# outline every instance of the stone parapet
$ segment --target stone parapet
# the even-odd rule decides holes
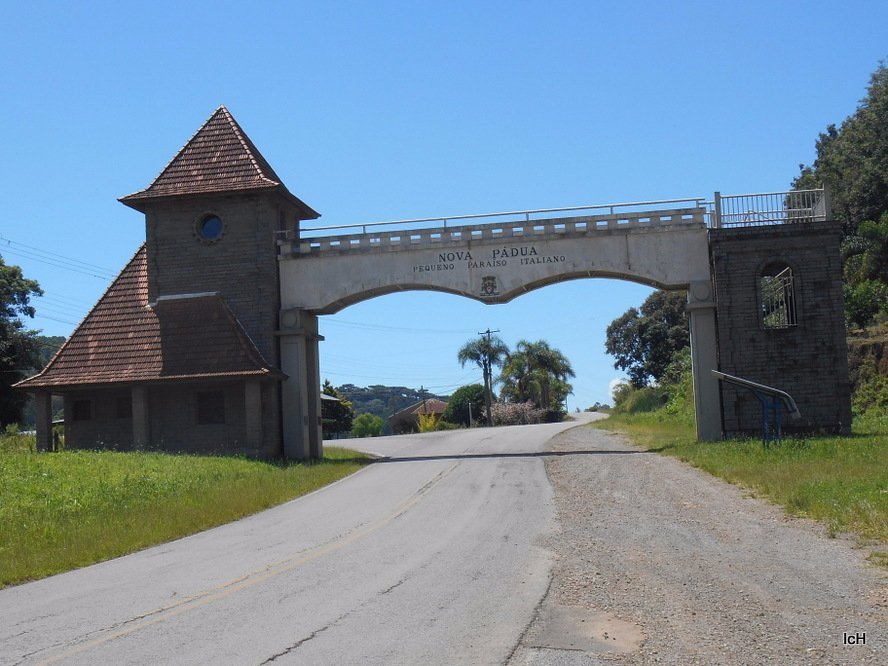
[[[453,245],[463,245],[472,241],[509,241],[531,239],[547,240],[590,236],[603,231],[628,230],[640,230],[680,225],[705,226],[706,209],[702,208],[684,208],[679,209],[644,211],[590,216],[567,217],[455,226],[439,226],[428,228],[381,229],[381,225],[365,225],[359,233],[347,233],[298,238],[284,237],[279,240],[281,256],[335,254],[358,251],[404,251]]]

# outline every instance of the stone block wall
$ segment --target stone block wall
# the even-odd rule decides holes
[[[171,204],[154,204],[146,214],[146,232],[149,287],[149,301],[154,302],[159,297],[186,293],[219,292],[266,360],[276,366],[279,362],[275,336],[279,298],[277,255],[274,232],[278,229],[280,210],[270,195],[256,194],[235,196],[195,197],[178,200]],[[224,231],[220,239],[212,243],[202,242],[195,232],[195,224],[210,212],[223,219]]]
[[[212,454],[233,454],[258,455],[257,451],[248,449],[246,442],[246,424],[243,385],[240,381],[221,384],[172,384],[168,386],[157,385],[149,388],[149,404],[151,448],[164,451]],[[197,424],[197,394],[202,391],[225,391],[225,422],[217,424]]]
[[[148,450],[211,454],[236,454],[267,458],[279,456],[277,429],[270,434],[263,426],[264,437],[261,443],[248,442],[244,382],[231,381],[220,383],[158,384],[148,387],[149,441]],[[119,402],[132,400],[129,386],[118,389],[77,391],[65,394],[65,440],[78,448],[110,449],[127,451],[133,449],[133,419],[131,415],[121,416]],[[225,423],[199,424],[197,417],[197,394],[209,391],[224,391]],[[261,388],[263,425],[277,416],[277,403],[271,400],[277,389],[277,383],[264,381]],[[89,419],[77,419],[76,401],[89,402]]]
[[[64,395],[65,426],[65,439],[69,446],[74,445],[78,448],[128,450],[132,449],[133,429],[131,416],[121,416],[118,411],[118,400],[125,401],[130,400],[130,390],[125,387],[118,390],[112,389],[70,392]],[[75,403],[81,401],[88,403],[89,419],[75,419]]]
[[[783,432],[849,432],[851,421],[846,335],[843,317],[842,275],[839,251],[840,229],[837,224],[826,222],[710,230],[710,250],[717,301],[717,323],[720,371],[786,390],[797,402],[801,415],[798,422],[783,418]],[[765,328],[760,279],[766,267],[779,262],[792,268],[796,303],[797,325],[785,328]],[[748,391],[723,384],[721,388],[724,430],[727,436],[744,435],[758,436],[761,431],[761,407],[757,399]]]
[[[273,192],[244,192],[240,193],[183,197],[167,202],[154,202],[146,209],[146,234],[150,303],[159,297],[188,293],[219,292],[266,361],[274,367],[280,367],[279,343],[276,334],[280,301],[277,250],[275,232],[292,225],[297,213],[292,203]],[[263,385],[263,452],[259,455],[278,456],[281,450],[280,387],[278,383]],[[220,239],[211,243],[201,241],[196,232],[196,225],[206,214],[215,214],[223,220],[224,232]]]

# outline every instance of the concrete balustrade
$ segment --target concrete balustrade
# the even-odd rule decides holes
[[[655,228],[680,225],[705,225],[706,210],[702,207],[677,209],[523,221],[502,223],[436,227],[421,229],[405,229],[308,237],[299,240],[287,239],[280,241],[280,255],[312,255],[373,250],[395,251],[451,244],[460,244],[471,241],[525,238],[586,237],[605,230]]]

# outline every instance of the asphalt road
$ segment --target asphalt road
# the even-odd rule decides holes
[[[247,519],[99,565],[0,591],[0,664],[43,663],[90,664],[496,664],[508,661],[546,592],[552,565],[551,554],[538,544],[555,526],[553,496],[540,453],[553,435],[576,424],[562,424],[447,432],[360,441],[388,458],[318,492]]]

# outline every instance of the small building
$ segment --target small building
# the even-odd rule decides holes
[[[392,430],[395,434],[401,434],[419,432],[419,416],[425,414],[430,414],[434,415],[436,424],[440,420],[447,407],[448,403],[436,398],[430,398],[413,404],[392,415],[389,420]]]
[[[276,233],[297,232],[300,221],[320,216],[289,191],[224,106],[220,106],[147,188],[122,198],[121,202],[145,214],[146,241],[43,371],[16,386],[35,394],[39,448],[50,449],[52,395],[64,396],[66,446],[78,448],[146,449],[197,452],[235,453],[265,457],[282,455],[281,382],[287,377],[281,370],[278,331],[279,286]]]

